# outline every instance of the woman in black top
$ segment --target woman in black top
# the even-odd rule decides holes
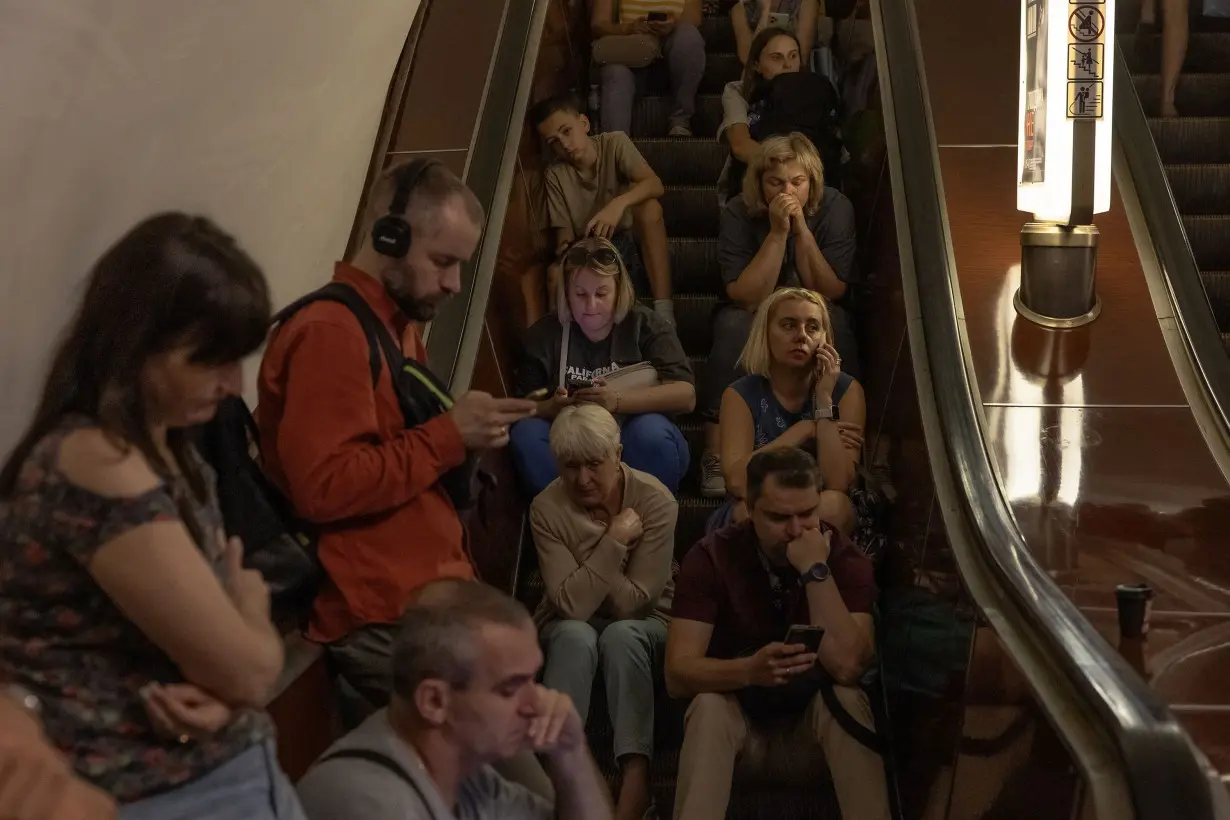
[[[686,440],[668,416],[691,411],[695,403],[694,379],[690,365],[672,326],[648,308],[637,303],[627,271],[615,247],[608,240],[592,237],[579,240],[565,253],[557,312],[543,317],[526,332],[517,374],[516,393],[525,396],[542,389],[550,392],[539,404],[536,416],[516,423],[510,432],[512,457],[527,489],[535,496],[558,475],[549,447],[550,424],[563,407],[578,403],[596,403],[615,415],[622,425],[623,462],[660,479],[672,492],[677,489],[690,461]],[[627,389],[611,374],[644,361],[654,366],[660,383],[655,386]],[[566,334],[568,340],[566,360],[560,363]]]

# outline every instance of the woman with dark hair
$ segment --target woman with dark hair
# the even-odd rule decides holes
[[[736,50],[742,64],[747,65],[751,43],[757,34],[769,28],[783,29],[797,36],[799,51],[806,61],[815,40],[817,24],[820,14],[819,0],[740,0],[731,6],[729,12],[736,41]]]
[[[226,542],[211,471],[191,446],[191,427],[209,421],[221,400],[242,390],[241,360],[262,344],[270,321],[270,299],[263,273],[232,239],[207,219],[172,212],[149,218],[132,229],[99,259],[89,277],[83,300],[53,361],[35,417],[0,473],[0,674],[38,701],[45,733],[81,776],[117,797],[121,820],[212,818],[301,819],[297,798],[276,763],[271,720],[261,711],[283,666],[283,643],[269,616],[269,593],[258,573],[242,568],[242,544]]]

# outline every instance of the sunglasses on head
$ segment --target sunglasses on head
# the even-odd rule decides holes
[[[591,247],[583,240],[570,247],[566,252],[563,260],[566,267],[571,268],[577,268],[588,267],[591,262],[601,267],[609,267],[616,264],[618,257],[617,253],[613,248],[603,245]]]

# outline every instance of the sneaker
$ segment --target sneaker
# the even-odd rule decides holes
[[[701,480],[701,493],[704,497],[719,498],[726,495],[726,488],[722,471],[720,457],[717,453],[710,451],[705,451],[702,457],[701,468],[702,473]]]
[[[668,133],[668,137],[688,138],[692,137],[693,133],[689,125],[685,121],[672,125]]]

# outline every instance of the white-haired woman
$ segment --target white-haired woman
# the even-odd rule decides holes
[[[861,454],[866,413],[865,397],[860,383],[840,370],[841,361],[832,343],[832,326],[824,298],[804,288],[787,288],[776,291],[760,305],[739,363],[747,373],[724,391],[720,414],[721,457],[730,506],[726,520],[740,521],[747,516],[742,504],[746,485],[746,465],[753,455],[769,448],[802,447],[815,453],[823,483],[821,495],[821,518],[849,535],[855,524],[855,513],[848,492],[856,477]],[[720,514],[714,523],[724,523]]]
[[[845,371],[858,376],[857,349],[851,319],[842,306],[855,275],[856,227],[851,201],[835,189],[825,187],[823,167],[816,149],[806,137],[798,133],[766,139],[745,175],[742,195],[729,201],[722,212],[718,253],[724,289],[714,320],[714,335],[700,407],[707,423],[706,450],[702,465],[702,493],[716,498],[726,494],[717,438],[717,423],[723,391],[741,375],[738,361],[751,329],[756,309],[778,288],[800,286],[821,294],[830,307],[833,332],[828,339],[845,361]]]
[[[691,411],[696,403],[692,369],[672,325],[652,310],[638,303],[621,257],[609,240],[590,236],[575,243],[563,255],[561,288],[556,313],[544,316],[526,332],[514,390],[523,397],[545,389],[550,394],[539,403],[536,416],[516,423],[510,432],[512,458],[529,494],[539,494],[558,474],[547,443],[552,423],[561,410],[572,405],[597,405],[615,416],[621,425],[625,462],[654,476],[675,492],[690,463],[687,442],[670,416]],[[660,384],[630,388],[607,382],[618,370],[644,362],[653,366]]]
[[[671,491],[654,477],[621,463],[620,427],[603,408],[590,404],[564,408],[550,430],[550,449],[561,473],[531,504],[531,524],[546,592],[534,617],[540,626],[545,655],[544,686],[570,694],[583,720],[587,717],[593,680],[602,671],[614,737],[614,752],[622,777],[615,818],[642,818],[650,806],[649,763],[653,750],[655,671],[662,666],[668,616],[672,595],[672,563],[678,506]]]

